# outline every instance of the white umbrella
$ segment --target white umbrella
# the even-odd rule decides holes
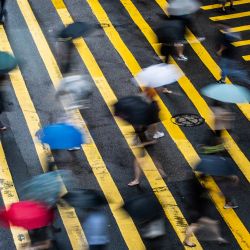
[[[139,81],[143,85],[149,87],[155,88],[170,84],[176,82],[184,75],[182,71],[175,65],[171,64],[166,64],[162,63],[162,64],[153,65],[148,67],[144,69],[139,73],[135,76],[135,80]]]
[[[170,1],[168,6],[167,7],[168,14],[173,16],[177,16],[188,15],[194,13],[199,10],[199,9],[201,5],[197,0],[173,0],[171,1]]]

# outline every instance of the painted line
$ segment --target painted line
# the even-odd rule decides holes
[[[182,243],[184,239],[185,230],[187,223],[178,207],[174,198],[163,180],[160,175],[151,157],[147,153],[142,161],[138,155],[138,149],[130,147],[131,150],[134,155],[142,165],[144,173],[148,180],[152,188],[155,192],[164,209],[164,210],[174,229],[177,233]],[[85,65],[88,70],[101,94],[109,109],[113,113],[112,105],[118,100],[110,87],[107,81],[90,50],[84,40],[85,39],[80,38],[75,43],[76,47]],[[132,126],[124,126],[124,123],[118,118],[114,117],[114,119],[124,137],[128,144],[128,145],[132,145],[132,138],[127,136],[135,131]],[[65,25],[70,23],[73,21],[67,9],[64,11],[60,10],[60,16]],[[197,249],[201,249],[199,242],[194,238],[197,245]],[[179,219],[177,222],[178,217],[182,222],[180,226]],[[103,22],[106,23],[106,18]]]
[[[44,172],[47,170],[45,158],[45,152],[41,144],[37,142],[35,135],[36,131],[40,129],[40,121],[37,113],[28,91],[26,87],[25,82],[19,69],[10,73],[10,77],[14,91],[16,96],[25,119],[26,123],[31,135],[39,160]],[[73,249],[80,250],[82,246],[86,250],[87,243],[79,221],[75,212],[74,208],[63,208],[58,205],[58,210],[61,216],[64,225],[71,243]],[[4,51],[8,51],[12,53],[10,45],[8,39],[4,30],[0,28],[1,47]],[[80,247],[79,242],[83,243]],[[67,192],[66,188],[64,187],[65,192]]]
[[[210,17],[210,20],[215,21],[219,21],[233,19],[241,18],[250,16],[250,11],[245,11],[247,12],[242,12],[233,14],[223,15],[218,16]]]
[[[182,88],[194,105],[198,111],[205,120],[209,127],[213,129],[212,111],[191,82],[187,77],[182,77],[179,82],[179,83]],[[159,57],[160,53],[157,46],[155,44],[156,39],[156,35],[154,32],[130,0],[120,0],[124,6],[131,18],[135,23],[144,35]],[[228,142],[230,142],[230,147],[228,147],[228,151],[231,156],[244,174],[248,181],[250,181],[250,163],[247,158],[240,149],[228,132],[226,132],[225,136]],[[191,40],[197,39],[191,34],[189,34]],[[178,66],[172,57],[171,62]],[[212,60],[211,64],[214,62]]]
[[[220,4],[210,4],[212,5],[207,5],[201,6],[201,9],[206,10],[216,9],[221,8],[222,5]],[[237,0],[239,1],[234,1],[234,6],[245,4],[246,4],[250,3],[250,0]],[[226,6],[230,6],[230,3],[228,2],[227,1]]]
[[[246,61],[250,61],[250,55],[246,55],[244,56],[241,57]]]
[[[132,249],[132,246],[137,246],[138,250],[142,250],[146,248],[145,247],[135,226],[131,218],[129,217],[125,217],[123,213],[118,209],[117,210],[117,206],[124,202],[111,176],[108,171],[102,158],[93,140],[90,141],[92,142],[82,147],[97,180],[108,201],[112,200],[112,204],[110,206],[111,210],[121,232],[129,248]],[[63,78],[62,77],[61,73],[54,57],[44,36],[38,23],[37,22],[29,4],[27,0],[22,0],[17,2],[18,3],[22,11],[28,27],[34,40],[43,61],[55,88],[57,87],[59,79]],[[74,247],[72,249],[79,249],[79,245],[78,245],[81,241],[86,242],[85,238],[83,238],[83,232],[81,227],[77,227],[74,231],[78,233],[78,237],[71,238],[71,242]],[[78,110],[75,114],[75,119],[77,119],[81,124],[85,124]],[[114,200],[119,204],[113,204]],[[89,133],[86,126],[85,131]],[[79,235],[80,231],[82,235]]]
[[[205,48],[200,42],[188,28],[187,30],[187,34],[186,39],[195,52],[202,62],[216,79],[220,79],[221,78],[220,74],[221,70],[217,63],[213,59]],[[248,104],[237,104],[238,107],[247,119],[250,120],[250,105]],[[165,9],[166,1],[164,0],[155,0],[165,13],[166,13]],[[226,82],[226,83],[231,84],[231,82],[227,77]]]
[[[239,32],[246,31],[250,30],[250,25],[244,25],[242,26],[234,27],[230,28],[230,31],[233,32]]]
[[[244,40],[240,41],[234,42],[232,44],[236,47],[250,45],[250,40]]]
[[[5,207],[8,208],[11,204],[19,201],[19,200],[13,181],[10,170],[8,166],[5,154],[2,145],[1,141],[0,144],[0,179],[3,180],[1,194]],[[15,227],[11,226],[10,228],[16,249],[22,249],[22,247],[30,242],[28,231],[18,227]],[[25,238],[21,241],[19,240],[20,236]],[[2,29],[1,26],[0,29]]]
[[[127,66],[133,76],[141,70],[141,68],[136,60],[123,42],[121,38],[116,30],[113,26],[106,13],[100,4],[98,0],[87,0],[88,3],[93,13],[97,19],[101,23],[107,23],[108,27],[104,28],[105,33]],[[169,134],[172,138],[176,145],[187,161],[191,167],[194,167],[199,158],[197,153],[182,131],[179,127],[174,125],[171,121],[172,116],[167,108],[162,101],[158,95],[156,99],[159,105],[161,114],[165,119],[162,123],[167,130]],[[222,204],[224,201],[222,198],[218,197],[212,192],[210,192],[210,195],[220,213],[229,227],[240,246],[244,249],[250,248],[250,234],[241,221],[238,217],[234,210],[226,211],[223,208]],[[211,178],[209,183],[217,193],[220,193],[220,190],[216,183]],[[177,234],[181,232],[176,231]],[[172,223],[171,219],[168,220]]]

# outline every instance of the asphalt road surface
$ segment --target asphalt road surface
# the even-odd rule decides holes
[[[89,109],[75,115],[77,120],[85,127],[90,142],[76,152],[74,162],[69,152],[58,152],[54,154],[59,169],[71,169],[77,181],[66,189],[85,188],[100,190],[105,195],[110,205],[105,208],[109,216],[110,242],[108,249],[113,250],[172,249],[184,249],[183,242],[186,227],[190,220],[190,215],[185,203],[185,184],[198,157],[197,145],[201,143],[204,135],[211,127],[210,111],[208,107],[211,101],[200,94],[200,88],[219,79],[220,75],[216,53],[216,30],[215,23],[222,20],[241,32],[242,37],[236,48],[241,56],[244,67],[249,71],[250,51],[250,0],[236,0],[235,11],[224,15],[215,4],[217,1],[202,0],[203,5],[196,19],[199,35],[207,37],[203,43],[196,43],[192,30],[187,36],[188,43],[185,48],[185,55],[190,59],[186,62],[179,62],[173,54],[173,59],[186,75],[178,84],[171,85],[170,89],[176,94],[159,96],[163,122],[159,124],[159,130],[164,132],[165,136],[155,145],[147,148],[143,170],[144,174],[139,187],[127,187],[133,176],[133,162],[138,153],[131,145],[130,126],[125,126],[111,114],[113,104],[118,98],[137,93],[137,87],[129,80],[143,68],[162,61],[158,56],[153,32],[162,20],[166,1],[162,0],[149,1],[145,0],[75,0],[7,0],[7,17],[5,26],[0,26],[0,50],[11,51],[19,59],[20,67],[12,72],[4,84],[8,101],[9,110],[1,115],[2,122],[8,127],[7,131],[1,133],[0,158],[0,179],[4,180],[0,198],[1,206],[5,206],[22,199],[21,186],[28,178],[43,172],[45,168],[44,150],[35,137],[35,132],[42,126],[48,124],[62,114],[62,108],[54,101],[54,91],[61,77],[60,62],[57,51],[56,35],[64,26],[74,21],[82,21],[103,26],[84,39],[77,39],[74,47],[72,72],[88,74],[93,79],[94,91]],[[220,221],[222,234],[231,244],[222,246],[198,236],[194,240],[197,245],[195,249],[250,249],[250,219],[249,215],[250,197],[249,181],[250,177],[250,157],[249,128],[250,108],[248,104],[239,106],[231,105],[236,117],[233,130],[226,135],[229,140],[228,155],[235,163],[240,179],[240,185],[235,195],[240,208],[227,210],[223,209],[223,198],[216,193],[220,188],[212,178],[208,185],[212,189],[210,207],[214,217]],[[161,205],[167,232],[165,236],[152,242],[142,240],[139,224],[132,218],[124,216],[117,208],[117,204],[144,192],[153,192]],[[56,235],[58,244],[60,250],[73,250],[87,249],[87,244],[81,224],[84,215],[77,209],[59,207],[56,225],[63,229]],[[0,249],[6,250],[18,249],[28,238],[26,230],[12,227],[8,229],[0,229]],[[187,127],[174,125],[170,117],[185,113],[197,114],[204,118],[206,122],[199,126]],[[161,163],[167,175],[163,180],[156,168],[157,162]]]

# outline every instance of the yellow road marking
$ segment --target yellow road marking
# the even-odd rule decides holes
[[[220,68],[202,44],[200,43],[189,29],[187,29],[187,34],[186,38],[190,45],[201,60],[203,63],[216,79],[220,79],[220,72],[221,72]],[[246,117],[249,121],[250,119],[250,105],[248,104],[237,104],[237,105],[241,111]],[[164,0],[155,0],[165,13],[166,13],[165,9],[166,1]],[[229,79],[227,77],[226,82],[227,83],[231,83]]]
[[[242,56],[245,61],[250,61],[250,55],[245,55],[247,56]]]
[[[54,57],[41,30],[39,25],[36,20],[28,2],[25,0],[21,0],[23,1],[18,1],[19,6],[23,13],[25,19],[39,52],[48,72],[54,86],[57,87],[58,81],[62,76],[59,69]],[[111,176],[108,171],[102,158],[93,140],[92,139],[90,144],[82,146],[84,152],[103,191],[106,197],[110,203],[114,201],[120,205],[123,201],[121,196]],[[126,218],[121,211],[117,208],[117,204],[111,203],[110,207],[115,219],[128,246],[131,249],[136,245],[139,250],[145,249],[144,245],[136,228],[131,218],[130,217]],[[80,231],[82,235],[78,234],[78,238],[74,237],[71,237],[71,244],[73,245],[73,249],[77,249],[78,244],[82,241],[85,242],[85,239],[81,236],[83,236],[82,228],[78,227],[75,231],[79,233]],[[77,120],[84,122],[79,112],[76,112]],[[58,0],[56,6],[60,6],[60,10],[65,7],[62,1],[60,4]],[[67,222],[66,226],[71,221]]]
[[[241,26],[230,28],[230,31],[233,32],[240,32],[250,30],[250,25],[245,25]]]
[[[236,47],[250,45],[250,40],[244,40],[240,41],[234,42],[232,44]]]
[[[210,17],[211,20],[214,21],[219,21],[233,19],[239,18],[246,17],[250,16],[250,11],[245,11],[247,12],[242,12],[238,13],[225,15]]]
[[[0,177],[3,181],[1,193],[2,198],[4,202],[6,208],[8,208],[11,204],[19,201],[19,200],[13,181],[10,170],[9,169],[4,151],[2,145],[1,141],[0,144]],[[22,244],[28,243],[30,241],[29,238],[28,231],[21,228],[11,226],[10,228],[16,248],[18,250],[22,248]],[[19,238],[20,236],[24,236],[24,240],[20,242]]]
[[[212,5],[207,5],[201,6],[201,9],[205,10],[209,10],[214,9],[221,8],[222,5],[220,4],[210,4]],[[237,0],[239,1],[234,1],[234,4],[235,6],[238,5],[246,4],[250,3],[250,0]],[[228,2],[227,1],[226,6],[228,6],[231,4]]]
[[[138,63],[135,59],[122,40],[118,33],[113,26],[106,13],[100,4],[98,0],[87,0],[88,3],[96,17],[100,23],[106,23],[110,25],[104,30],[108,38],[122,58],[130,71],[133,76],[141,70],[141,69]],[[183,155],[191,167],[194,167],[195,163],[199,160],[199,157],[192,145],[187,139],[182,131],[179,127],[174,125],[171,121],[171,115],[167,108],[162,101],[158,95],[157,100],[159,104],[162,116],[166,119],[162,123],[167,130],[169,134],[172,138]],[[250,239],[250,235],[246,228],[238,217],[234,210],[226,211],[224,210],[222,204],[224,200],[212,192],[210,192],[210,196],[215,203],[219,212],[220,212],[225,221],[228,225],[239,244],[243,249],[247,249],[250,247],[250,243],[248,243]],[[220,190],[216,183],[210,178],[209,184],[204,184],[212,186],[214,190],[219,194]],[[104,98],[105,91],[101,94]],[[101,88],[104,88],[103,83]],[[108,86],[105,86],[106,91]],[[172,222],[170,218],[168,219]],[[125,2],[128,4],[128,1]]]
[[[165,183],[162,179],[153,162],[151,157],[146,153],[145,159],[146,165],[143,165],[143,170],[145,174],[162,205],[167,216],[170,220],[181,241],[185,240],[184,239],[184,234],[187,224],[173,197]],[[75,43],[77,49],[83,61],[94,81],[101,94],[109,108],[112,113],[112,106],[117,100],[116,96],[110,87],[106,79],[85,42],[81,37]],[[131,144],[131,138],[128,138],[128,133],[134,131],[132,126],[128,126],[124,127],[124,124],[118,119],[114,117],[117,124],[124,137],[129,145]],[[70,16],[66,8],[64,12],[61,10],[59,14],[62,20],[65,25],[70,23],[73,21]],[[136,158],[140,160],[138,157],[138,153],[137,149],[131,149]],[[197,249],[202,249],[199,243],[195,238],[194,240],[197,245]],[[181,226],[178,220],[176,222],[176,218],[181,218],[182,224]],[[105,18],[103,23],[107,23]]]
[[[44,150],[41,144],[37,142],[35,135],[36,131],[40,129],[39,125],[40,121],[30,96],[26,87],[25,82],[19,69],[10,73],[10,77],[14,91],[22,111],[33,141],[39,160],[44,171],[46,171],[46,164]],[[74,208],[69,208],[65,209],[58,206],[58,209],[72,245],[73,249],[80,250],[83,246],[86,250],[87,243],[80,223],[75,212]],[[5,31],[2,29],[0,29],[1,45],[4,51],[8,51],[11,52],[11,48],[8,41]],[[64,187],[65,191],[67,189]]]

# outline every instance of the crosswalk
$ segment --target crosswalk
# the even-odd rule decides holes
[[[42,82],[48,94],[45,100],[49,102],[54,91],[62,77],[56,52],[56,42],[52,39],[58,29],[75,21],[83,20],[101,24],[102,28],[95,37],[85,39],[79,38],[74,41],[76,62],[76,67],[89,74],[95,87],[96,113],[91,115],[76,110],[74,117],[83,127],[89,137],[89,143],[82,146],[81,155],[83,165],[89,165],[93,172],[92,184],[104,194],[109,204],[108,210],[111,218],[111,242],[110,249],[125,249],[140,250],[147,249],[147,243],[142,238],[141,233],[133,218],[126,216],[119,208],[129,195],[124,190],[127,185],[126,181],[133,171],[127,167],[126,171],[110,167],[115,155],[122,155],[128,165],[135,159],[140,163],[146,180],[143,184],[154,193],[165,215],[168,229],[165,249],[189,249],[182,245],[189,220],[188,212],[183,205],[179,192],[173,185],[178,182],[162,178],[157,168],[157,155],[163,154],[165,169],[173,172],[172,177],[181,177],[186,172],[190,172],[200,157],[195,145],[206,128],[213,130],[212,113],[205,99],[201,96],[199,89],[201,85],[189,72],[198,73],[190,67],[186,67],[171,57],[171,61],[187,74],[179,80],[179,91],[183,93],[180,98],[179,105],[184,105],[194,113],[199,113],[205,120],[204,127],[194,133],[187,129],[182,129],[171,122],[171,118],[176,112],[175,101],[178,105],[178,100],[169,100],[158,94],[156,98],[160,107],[161,127],[167,136],[159,145],[158,153],[148,148],[142,160],[139,150],[132,146],[131,134],[135,129],[131,126],[124,126],[123,122],[114,116],[112,106],[119,97],[133,93],[135,86],[124,86],[131,84],[128,80],[135,75],[146,65],[154,64],[155,56],[160,60],[159,46],[156,42],[156,37],[151,19],[144,15],[146,8],[150,8],[152,17],[156,18],[156,11],[166,12],[166,0],[156,0],[146,4],[129,0],[121,0],[111,4],[101,0],[90,0],[75,2],[59,0],[34,1],[18,0],[9,4],[9,19],[13,13],[21,20],[22,31],[28,39],[26,46],[30,46],[29,62],[9,74],[9,80],[24,122],[25,130],[37,157],[37,168],[46,171],[45,150],[36,140],[35,135],[41,124],[45,125],[49,121],[42,112],[53,112],[53,103],[37,103],[36,98],[39,94],[33,91],[36,87],[34,81]],[[232,243],[227,249],[250,249],[249,218],[247,210],[250,204],[246,197],[242,198],[239,210],[223,210],[224,199],[220,196],[221,188],[212,177],[204,184],[197,175],[197,180],[208,188],[213,211],[222,223],[223,231]],[[234,160],[247,195],[249,191],[250,172],[248,135],[250,114],[250,104],[244,104],[235,109],[244,131],[237,131],[240,140],[230,131],[225,131],[224,136],[227,140],[228,155]],[[58,205],[58,212],[63,229],[62,250],[67,249],[79,250],[88,249],[88,245],[78,210],[71,207],[64,208]],[[7,207],[12,203],[18,201],[21,194],[18,193],[20,185],[16,180],[12,161],[9,160],[16,155],[3,147],[4,143],[0,143],[0,179],[3,179],[2,202]],[[190,47],[190,62],[194,58],[198,68],[204,70],[200,77],[207,74],[209,79],[219,79],[220,69],[210,49],[200,43],[189,29],[186,38]],[[207,18],[207,22],[228,21],[244,18],[249,20],[250,0],[239,0],[235,1],[236,13],[226,15],[216,14],[219,4],[205,5],[200,8]],[[14,54],[26,45],[19,43],[20,37],[14,37],[12,32],[7,29],[14,29],[9,23],[6,27],[0,26],[0,50],[8,51]],[[9,227],[15,249],[20,249],[29,239],[28,232],[19,228]],[[102,136],[102,125],[98,130],[90,124],[95,119],[102,119],[102,113],[108,113],[110,126],[107,130],[115,134]],[[212,245],[193,235],[192,240],[196,245],[195,249],[210,249]],[[241,48],[249,54],[249,36],[245,35],[242,41],[235,42],[234,46]],[[248,32],[250,24],[233,26],[235,32]],[[36,61],[44,75],[32,77],[32,71],[36,66]],[[122,21],[126,20],[128,29],[119,28],[119,18],[122,13]],[[145,58],[136,53],[135,46],[143,46]],[[116,136],[118,144],[108,150],[107,140],[111,144]],[[83,176],[82,185],[86,188],[88,181],[88,176]],[[39,7],[43,6],[45,1],[48,12],[40,12]],[[124,181],[117,177],[117,171],[123,171]],[[10,118],[10,126],[14,134],[16,124],[12,124]],[[242,59],[249,61],[250,55],[244,54]],[[19,143],[21,153],[27,146]],[[1,142],[5,141],[7,137],[1,136]],[[109,55],[109,58],[101,58],[101,55]],[[113,69],[107,68],[107,61]],[[185,111],[183,107],[177,107],[181,111]],[[176,159],[170,156],[173,151]],[[114,81],[118,76],[119,82]],[[231,84],[229,78],[226,83]],[[89,18],[84,20],[85,15]]]

